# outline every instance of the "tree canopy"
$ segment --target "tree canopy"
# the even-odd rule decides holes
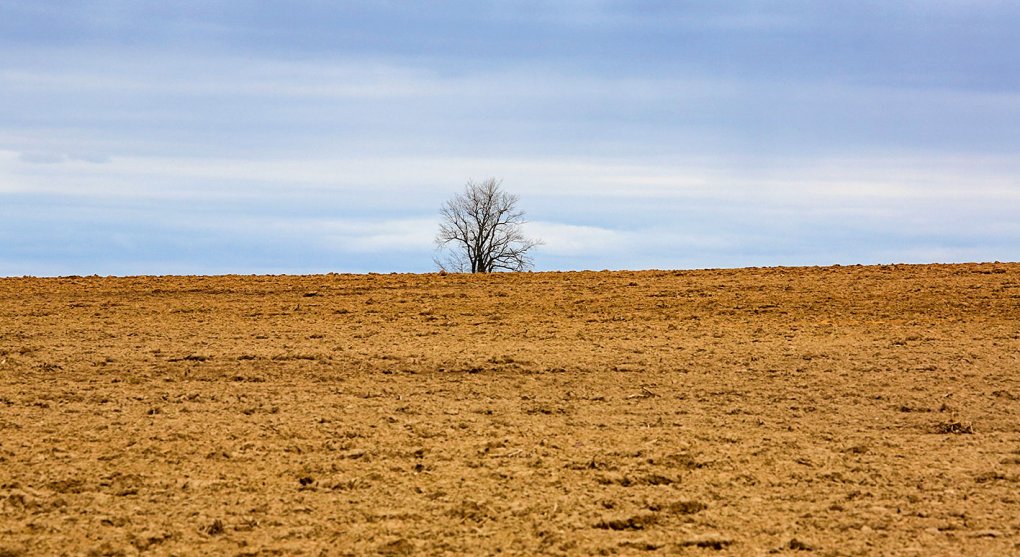
[[[441,253],[436,262],[440,269],[455,272],[488,273],[502,271],[524,271],[533,268],[533,261],[530,255],[531,249],[542,244],[540,240],[527,238],[522,231],[525,213],[517,208],[519,197],[502,190],[502,180],[491,178],[478,183],[469,180],[463,192],[452,197],[440,209],[441,221],[436,240],[437,248]]]

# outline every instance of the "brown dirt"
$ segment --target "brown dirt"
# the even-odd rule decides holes
[[[539,273],[490,276],[430,275],[0,279],[0,554],[472,554],[997,555],[1020,554],[1020,264],[985,264],[668,272]]]

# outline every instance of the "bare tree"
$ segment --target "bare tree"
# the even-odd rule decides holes
[[[442,219],[436,241],[437,248],[442,254],[435,260],[440,269],[456,272],[486,273],[500,271],[523,271],[532,268],[533,263],[529,253],[533,248],[542,244],[540,240],[526,238],[523,234],[524,212],[516,208],[519,198],[515,195],[506,193],[502,188],[502,181],[491,178],[479,183],[469,181],[463,192],[454,196],[441,207],[440,214]]]

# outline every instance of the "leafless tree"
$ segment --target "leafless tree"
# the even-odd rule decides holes
[[[541,240],[529,239],[523,235],[524,212],[516,208],[518,197],[503,190],[501,180],[491,178],[479,183],[468,181],[464,191],[447,201],[440,209],[441,221],[435,244],[441,255],[435,259],[440,269],[455,272],[487,273],[501,271],[526,271],[534,266],[529,253],[533,248],[542,244]]]

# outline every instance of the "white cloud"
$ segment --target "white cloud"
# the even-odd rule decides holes
[[[438,226],[438,219],[416,218],[412,219],[388,219],[377,222],[367,221],[335,221],[323,223],[324,242],[340,250],[359,253],[404,252],[412,251],[426,253],[433,247],[433,239]]]
[[[436,203],[461,188],[466,180],[494,176],[502,178],[506,188],[526,198],[554,200],[574,197],[573,206],[601,199],[710,201],[719,203],[785,206],[818,210],[878,209],[915,203],[1010,204],[1020,202],[1020,164],[1011,157],[889,157],[812,159],[722,158],[618,163],[610,160],[557,158],[415,157],[381,157],[282,159],[232,159],[156,157],[114,157],[102,164],[58,154],[45,160],[53,164],[38,165],[38,160],[13,151],[0,151],[0,171],[5,177],[3,188],[9,192],[188,199],[257,198],[344,191],[387,196],[429,194],[437,197]],[[391,198],[392,207],[400,208],[401,198]]]
[[[544,253],[556,256],[564,255],[575,256],[608,251],[615,252],[619,251],[630,243],[629,233],[596,226],[573,225],[551,222],[529,222],[524,227],[525,235],[532,238],[540,239],[544,244],[538,249]]]
[[[326,250],[353,253],[417,252],[427,253],[433,248],[433,238],[438,226],[438,218],[419,217],[403,218],[382,218],[378,220],[340,216],[329,218],[301,216],[286,218],[275,216],[232,215],[213,221],[204,218],[184,217],[175,221],[193,228],[214,230],[221,234],[239,236],[263,236],[286,240]]]

